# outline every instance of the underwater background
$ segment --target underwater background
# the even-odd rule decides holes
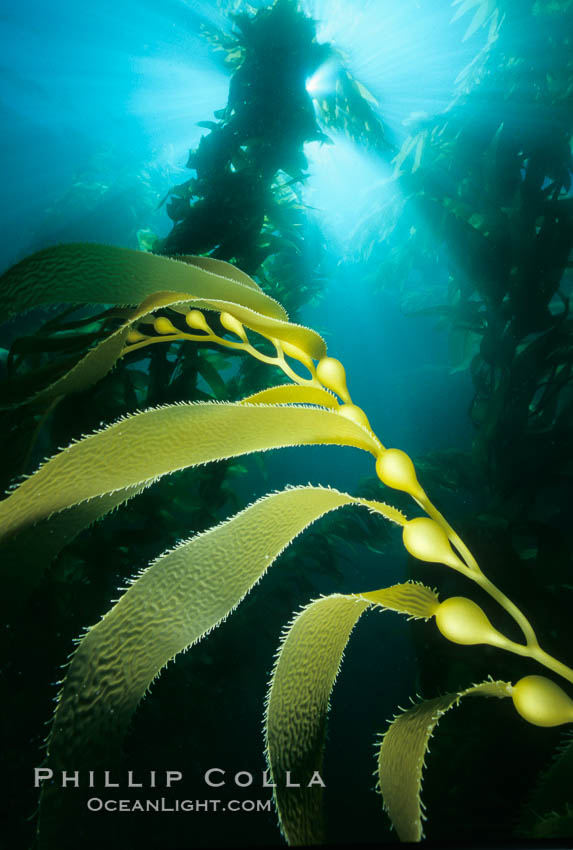
[[[292,320],[316,329],[345,366],[350,390],[385,445],[408,451],[427,492],[480,558],[485,572],[529,614],[544,646],[566,662],[573,657],[570,505],[573,473],[573,325],[569,315],[573,237],[571,135],[573,124],[573,4],[567,0],[404,0],[313,0],[265,2],[168,0],[56,3],[2,4],[0,82],[2,182],[0,273],[39,249],[69,242],[98,242],[168,255],[199,254],[233,262],[288,308]],[[170,476],[83,533],[62,551],[24,609],[4,618],[2,676],[5,739],[1,768],[12,789],[1,801],[0,847],[34,847],[38,793],[33,784],[61,672],[79,634],[102,616],[130,577],[170,546],[219,522],[272,489],[311,482],[383,500],[370,461],[347,447],[309,446],[235,459]],[[125,770],[183,770],[186,797],[206,799],[202,773],[211,766],[254,774],[253,788],[224,788],[227,797],[267,797],[257,783],[265,767],[261,726],[267,683],[281,632],[296,609],[322,594],[367,590],[412,578],[451,594],[464,592],[464,582],[442,568],[410,559],[395,534],[369,517],[340,512],[320,521],[291,546],[227,622],[168,666],[139,707],[125,745]],[[126,359],[94,387],[47,407],[18,405],[41,381],[101,339],[105,320],[89,308],[70,313],[46,307],[2,325],[2,486],[6,490],[59,448],[128,412],[181,400],[235,400],[277,381],[267,368],[213,347],[176,344],[146,348],[129,364]],[[332,698],[325,759],[328,842],[341,844],[397,841],[374,788],[374,743],[400,707],[492,677],[512,681],[535,666],[489,648],[447,645],[432,626],[370,612],[352,635]],[[569,842],[573,836],[573,757],[555,773],[544,774],[565,738],[562,729],[537,729],[517,718],[512,706],[469,701],[443,720],[433,739],[423,786],[428,840],[492,844]],[[274,812],[87,816],[54,847],[177,848],[281,845]]]

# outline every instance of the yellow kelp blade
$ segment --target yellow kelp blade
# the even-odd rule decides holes
[[[205,257],[190,255],[173,255],[172,258],[180,262],[184,262],[197,267],[201,268],[225,278],[229,278],[261,292],[263,291],[257,283],[244,272],[239,269],[228,262],[210,257]]]
[[[423,838],[421,793],[422,773],[429,741],[440,718],[463,697],[473,695],[503,698],[510,696],[511,684],[503,681],[487,681],[462,691],[419,703],[396,717],[383,737],[379,752],[378,763],[379,784],[384,806],[401,841],[417,842]]]
[[[230,313],[248,327],[264,335],[299,347],[310,356],[319,359],[326,355],[326,346],[321,336],[311,329],[263,315],[234,302],[225,301],[214,297],[210,299],[200,298],[191,293],[163,292],[158,291],[146,299],[119,328],[90,351],[67,372],[52,384],[27,398],[16,400],[1,407],[11,407],[23,402],[31,403],[85,390],[102,378],[109,372],[125,349],[127,337],[130,329],[155,311],[168,307],[182,313],[187,313],[191,307]]]
[[[137,705],[154,679],[171,658],[194,643],[229,615],[284,549],[302,531],[325,513],[350,504],[363,505],[362,500],[332,489],[308,486],[288,489],[264,497],[230,519],[165,553],[143,571],[101,621],[87,631],[74,653],[64,681],[49,740],[49,764],[64,769],[82,764],[89,767],[92,759],[115,751]],[[357,613],[368,605],[353,598],[349,604]]]
[[[159,307],[171,307],[185,314],[190,306],[229,312],[251,330],[301,349],[310,358],[321,359],[327,354],[323,338],[313,330],[288,322],[288,316],[282,305],[263,293],[244,273],[221,261],[185,257],[184,262],[130,249],[87,243],[79,243],[49,248],[27,257],[4,273],[0,279],[0,321],[15,313],[25,311],[41,304],[76,303],[143,304],[122,326],[91,351],[60,379],[26,399],[9,399],[7,406],[25,401],[34,402],[84,390],[105,375],[113,366],[124,349],[130,327]]]
[[[326,344],[322,337],[315,331],[302,325],[297,325],[285,319],[278,319],[272,316],[268,316],[236,301],[225,301],[214,296],[210,298],[201,298],[197,296],[183,296],[179,300],[180,304],[172,304],[173,309],[182,314],[186,313],[190,307],[229,312],[247,328],[260,334],[268,339],[275,339],[300,349],[303,354],[315,360],[319,360],[326,356]],[[190,303],[192,298],[196,299]]]
[[[208,299],[197,299],[188,306],[229,312],[246,327],[270,339],[275,339],[296,347],[309,357],[319,360],[326,356],[326,344],[322,337],[314,330],[285,320],[264,315],[249,307],[237,302],[227,301],[213,297]],[[182,313],[187,312],[187,305],[179,307],[174,304],[172,308]],[[184,296],[181,300],[185,302],[187,300]]]
[[[89,243],[71,243],[48,248],[31,255],[10,268],[0,278],[0,321],[39,305],[68,303],[85,304],[101,303],[122,305],[139,304],[146,298],[159,290],[191,293],[200,298],[216,298],[245,306],[265,316],[285,320],[289,318],[282,306],[257,288],[246,284],[233,277],[225,277],[203,267],[148,253],[125,248]]]
[[[273,387],[260,391],[241,400],[241,404],[297,404],[316,405],[332,409],[339,408],[339,403],[334,394],[323,388],[306,385],[288,384]]]
[[[322,814],[322,786],[319,782],[308,784],[321,771],[327,715],[331,691],[337,676],[345,647],[355,623],[366,608],[373,604],[414,617],[429,618],[438,603],[437,593],[421,584],[409,582],[366,593],[343,595],[335,594],[312,602],[295,617],[283,636],[271,679],[266,714],[266,736],[267,758],[275,786],[274,795],[281,828],[289,844],[313,844],[324,842]],[[405,518],[393,507],[360,501],[386,518],[401,524]],[[301,786],[290,788],[285,778],[290,774]]]
[[[0,558],[0,576],[10,599],[20,598],[35,588],[49,561],[49,557],[34,559],[31,571],[13,555],[19,545],[15,535],[23,542],[28,529],[62,511],[66,513],[59,522],[58,544],[72,538],[84,527],[110,510],[165,475],[183,468],[253,452],[297,445],[331,443],[358,447],[376,454],[378,442],[368,431],[334,412],[312,408],[292,408],[208,402],[165,406],[129,416],[104,429],[74,443],[45,463],[0,503],[0,541],[8,541],[13,557]],[[402,525],[405,518],[393,507],[364,501],[370,509]],[[50,546],[49,556],[58,551]],[[14,576],[15,563],[18,575]]]
[[[199,402],[164,406],[128,416],[109,426],[72,444],[45,463],[0,503],[0,536],[8,536],[56,512],[95,497],[136,485],[149,484],[166,474],[195,465],[253,452],[295,445],[332,444],[352,446],[377,454],[380,445],[369,431],[333,411],[314,408]]]
[[[405,614],[411,619],[422,619],[427,620],[433,617],[439,604],[439,598],[436,591],[418,582],[410,581],[378,590],[359,594],[360,598],[386,609]]]
[[[314,601],[296,615],[283,636],[270,681],[265,722],[266,752],[269,767],[275,787],[273,791],[281,829],[288,843],[292,845],[307,845],[324,843],[321,773],[327,716],[331,692],[339,671],[345,647],[356,622],[370,603],[355,596],[334,594]],[[299,787],[289,787],[289,777],[292,783],[299,783]]]

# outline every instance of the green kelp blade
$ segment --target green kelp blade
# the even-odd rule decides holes
[[[54,514],[35,525],[24,529],[20,534],[0,542],[0,561],[3,585],[0,600],[0,616],[11,623],[18,616],[20,603],[39,582],[45,570],[62,549],[71,543],[80,532],[143,491],[146,485],[137,485],[82,502],[64,511]]]
[[[265,721],[266,755],[275,787],[273,791],[281,829],[288,843],[292,845],[307,845],[325,843],[322,809],[322,786],[316,779],[322,768],[326,723],[331,692],[339,671],[345,647],[356,622],[371,603],[354,596],[335,594],[313,601],[297,614],[283,635],[270,681]],[[299,783],[301,787],[287,787],[289,774],[293,783]]]
[[[502,698],[510,696],[511,684],[503,681],[487,681],[459,692],[420,702],[396,717],[383,737],[378,757],[378,775],[384,806],[401,841],[417,842],[423,838],[422,822],[423,818],[421,798],[422,773],[430,739],[440,718],[464,696],[477,695]]]
[[[211,356],[212,352],[207,349],[200,349],[194,364],[197,374],[201,376],[209,388],[211,398],[206,394],[202,400],[208,400],[223,401],[228,399],[228,390],[226,382],[217,368],[212,361]]]
[[[532,830],[535,835],[550,837],[553,829],[553,837],[564,837],[573,833],[560,832],[556,831],[567,824],[567,818],[564,814],[569,810],[568,818],[570,823],[573,806],[573,733],[566,733],[551,763],[542,774],[535,790],[527,802],[527,806],[522,815],[523,826],[527,829]]]
[[[5,402],[0,407],[5,408],[13,407],[23,403],[30,404],[85,390],[103,378],[114,366],[125,347],[128,333],[132,326],[153,311],[169,306],[180,301],[180,294],[156,292],[142,303],[121,326],[100,342],[77,362],[66,372],[55,381],[37,392],[22,398],[10,398],[10,383],[4,393]]]
[[[542,817],[538,816],[536,823],[526,834],[528,838],[541,839],[565,839],[570,841],[573,834],[573,805],[568,805],[565,809],[562,814],[556,814],[553,809],[548,815]],[[556,845],[553,842],[548,846],[552,847]]]
[[[316,405],[332,409],[338,408],[339,404],[334,394],[325,389],[308,385],[287,384],[273,387],[255,393],[241,400],[241,404],[297,404]]]
[[[333,411],[316,408],[251,405],[211,402],[200,402],[164,406],[128,416],[109,426],[72,444],[46,462],[32,475],[21,483],[0,505],[0,538],[7,538],[59,512],[90,499],[130,488],[150,485],[162,476],[183,468],[254,452],[289,446],[317,444],[334,444],[352,446],[377,454],[380,445],[370,432]],[[0,572],[8,570],[6,564],[0,562]],[[37,575],[31,582],[37,581],[42,565],[38,565]],[[371,507],[378,511],[377,503],[372,502]]]
[[[83,304],[101,303],[122,305],[138,304],[157,291],[171,291],[194,294],[198,298],[215,298],[243,305],[265,316],[286,320],[288,316],[282,305],[258,289],[234,278],[221,276],[206,268],[157,255],[130,249],[93,243],[73,243],[46,248],[27,257],[7,270],[0,278],[0,321],[39,305],[68,303]]]
[[[184,542],[161,556],[139,575],[111,610],[83,636],[71,660],[63,685],[49,739],[49,763],[60,769],[77,768],[118,747],[135,708],[155,678],[170,659],[199,640],[229,615],[280,554],[306,527],[328,512],[349,504],[362,504],[362,500],[332,489],[308,486],[287,489],[264,497],[223,523]],[[350,605],[357,613],[368,605],[352,598]]]

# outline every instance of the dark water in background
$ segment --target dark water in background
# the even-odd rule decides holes
[[[136,231],[149,227],[164,236],[171,227],[164,210],[156,207],[170,186],[190,177],[184,167],[188,149],[196,146],[203,131],[195,125],[226,103],[228,77],[198,34],[201,20],[225,21],[213,2],[152,2],[36,3],[4,2],[0,21],[2,42],[0,103],[2,182],[0,268],[4,268],[34,250],[63,241],[88,240],[137,247]],[[406,317],[397,291],[372,292],[356,264],[350,269],[336,264],[351,247],[345,239],[367,208],[367,193],[374,182],[387,180],[390,170],[341,140],[331,148],[309,150],[310,172],[307,195],[326,234],[331,271],[319,302],[304,308],[300,320],[325,334],[330,353],[344,361],[354,401],[364,407],[381,441],[415,455],[440,448],[469,448],[472,434],[466,410],[472,393],[468,371],[452,372],[448,335],[432,318]],[[380,98],[382,113],[398,144],[407,131],[404,123],[413,112],[436,113],[449,102],[454,78],[476,49],[475,42],[463,45],[448,2],[317,2],[307,8],[321,21],[319,40],[332,40],[347,53],[351,70]],[[332,718],[328,764],[335,782],[360,789],[352,799],[353,818],[369,818],[379,802],[370,789],[372,734],[415,692],[416,664],[408,630],[386,620],[379,628],[370,614],[348,651],[345,666],[335,696],[341,714]],[[260,756],[249,755],[249,764],[237,763],[260,742],[260,715],[251,707],[264,696],[264,676],[272,664],[267,647],[277,644],[275,623],[264,637],[265,653],[256,648],[244,673],[235,672],[246,659],[232,655],[232,639],[218,638],[212,656],[204,655],[193,675],[201,676],[201,666],[228,664],[234,687],[250,694],[243,711],[240,699],[217,696],[226,730],[213,744],[214,762],[224,757],[232,767],[260,769]],[[309,448],[267,456],[264,476],[254,464],[248,477],[236,486],[240,498],[251,499],[289,483],[326,483],[351,491],[360,476],[372,473],[371,459],[349,449]],[[132,742],[133,760],[158,766],[167,751],[178,768],[177,735],[185,758],[199,729],[186,727],[187,702],[194,699],[183,680],[179,699],[174,694],[180,667],[179,661],[155,687],[135,724],[146,755]],[[404,578],[405,558],[400,546],[392,546],[382,559],[365,550],[350,553],[342,590],[387,584]],[[164,688],[173,713],[165,718],[165,735],[171,739],[147,741],[145,728],[163,728],[154,714],[154,695],[158,706]],[[201,826],[186,844],[234,841],[234,828]],[[344,811],[333,811],[340,840],[351,841],[353,829]],[[260,830],[260,842],[278,841],[275,826],[269,819]],[[259,606],[272,605],[281,583],[274,580],[273,590],[262,591]],[[314,596],[332,591],[328,576],[314,579]],[[375,841],[378,827],[365,825],[361,835]],[[260,642],[256,633],[244,641],[246,653]],[[159,826],[148,846],[161,846]],[[358,692],[368,688],[374,693],[370,704]],[[237,628],[248,631],[248,609]]]

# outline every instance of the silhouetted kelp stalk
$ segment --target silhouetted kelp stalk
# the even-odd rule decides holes
[[[162,255],[205,254],[235,264],[248,273],[263,277],[270,290],[293,312],[306,300],[321,289],[315,270],[322,250],[322,241],[299,189],[307,177],[308,162],[303,147],[308,143],[333,144],[324,130],[344,133],[351,141],[387,158],[395,153],[378,113],[378,104],[367,88],[346,69],[344,59],[331,44],[317,42],[316,22],[302,12],[296,0],[277,0],[252,13],[229,14],[233,24],[232,34],[205,25],[202,33],[232,71],[226,107],[215,111],[213,120],[199,122],[206,131],[196,149],[190,150],[186,165],[195,175],[168,191],[166,210],[174,225],[164,239],[143,232],[139,247],[148,247]],[[311,95],[306,84],[327,65],[333,69],[330,90]]]
[[[414,619],[434,620],[443,637],[457,644],[493,646],[534,660],[573,684],[573,670],[543,650],[526,615],[484,575],[471,552],[426,495],[406,452],[384,446],[373,432],[365,412],[351,401],[342,364],[328,355],[323,339],[313,330],[290,323],[284,309],[247,276],[223,261],[190,257],[177,260],[93,243],[49,248],[21,261],[2,277],[0,310],[5,316],[47,303],[88,304],[95,299],[115,305],[138,304],[121,325],[54,383],[34,395],[54,398],[93,385],[122,357],[139,348],[168,340],[207,341],[243,351],[282,370],[292,383],[275,386],[235,402],[199,402],[160,406],[129,415],[73,443],[45,462],[0,504],[1,535],[16,545],[30,534],[53,535],[62,546],[83,528],[171,472],[216,460],[292,445],[333,444],[356,447],[373,455],[379,481],[410,496],[426,515],[409,519],[393,506],[322,487],[293,487],[266,495],[231,518],[164,553],[139,574],[105,616],[82,636],[68,666],[49,735],[46,765],[56,771],[103,763],[119,746],[137,705],[164,666],[226,619],[286,547],[315,520],[345,505],[357,505],[401,527],[405,549],[418,560],[443,564],[480,586],[515,620],[524,637],[520,644],[496,630],[478,604],[465,597],[440,598],[435,590],[416,582],[316,599],[295,615],[283,634],[272,674],[265,713],[266,752],[281,829],[290,845],[320,843],[324,838],[321,787],[307,781],[321,768],[330,695],[348,639],[361,614],[370,607],[395,611]],[[520,715],[535,726],[553,726],[573,722],[573,701],[553,680],[530,674],[514,683],[491,680],[417,704],[397,716],[381,739],[377,773],[384,805],[402,841],[422,839],[421,778],[427,744],[440,717],[467,695],[510,697]],[[12,589],[14,597],[31,592],[46,564],[39,561]],[[44,822],[49,835],[53,789],[46,789],[42,804],[40,842]],[[226,334],[214,332],[203,310],[216,312]],[[284,789],[286,770],[301,778],[299,789]],[[255,345],[265,339],[275,354],[265,354]],[[10,588],[12,578],[3,564],[3,586]]]
[[[529,521],[529,531],[543,548],[534,504],[553,498],[555,481],[562,489],[573,459],[571,403],[573,321],[570,316],[570,273],[573,238],[572,160],[573,116],[573,58],[570,36],[573,26],[573,3],[505,0],[454,0],[457,19],[471,14],[464,40],[482,28],[483,47],[457,78],[448,109],[415,122],[395,159],[395,187],[370,198],[367,215],[354,230],[362,239],[361,255],[369,266],[365,273],[393,288],[409,286],[420,275],[428,282],[448,276],[447,291],[432,286],[420,300],[417,284],[410,289],[407,313],[439,316],[451,327],[459,344],[455,368],[468,369],[475,389],[469,412],[475,429],[472,455],[487,484],[491,516],[502,516],[513,529]],[[552,518],[550,533],[568,518]]]

